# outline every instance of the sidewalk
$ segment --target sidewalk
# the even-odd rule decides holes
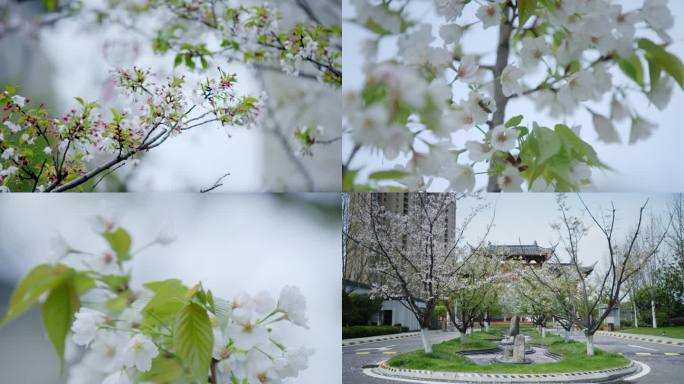
[[[670,345],[680,346],[684,347],[684,339],[672,338],[663,336],[659,336],[638,334],[625,333],[621,332],[617,332],[597,331],[595,335],[614,337],[635,340],[654,343]]]

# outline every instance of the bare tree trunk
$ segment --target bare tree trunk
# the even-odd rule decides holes
[[[564,337],[566,342],[569,342],[570,340],[570,331],[568,329],[564,329]]]
[[[632,299],[633,308],[634,314],[634,327],[637,328],[638,328],[638,315],[636,303],[634,299]]]
[[[466,333],[462,331],[459,331],[460,335],[460,342],[461,344],[465,344],[466,342]]]
[[[432,345],[429,339],[428,330],[427,328],[421,328],[421,338],[425,354],[426,353],[432,353]]]
[[[594,356],[594,352],[593,335],[587,335],[586,338],[586,347],[587,355],[590,356]]]
[[[496,106],[496,110],[493,115],[491,121],[490,130],[499,125],[504,124],[505,112],[508,99],[503,93],[500,77],[504,69],[508,64],[510,48],[510,39],[512,31],[510,8],[507,5],[505,12],[506,21],[500,24],[499,29],[499,36],[496,61],[494,69],[494,99]],[[487,192],[500,192],[501,190],[496,176],[490,175],[488,181]]]
[[[651,305],[652,323],[652,328],[657,328],[656,314],[655,309],[655,303],[654,299],[651,299]]]

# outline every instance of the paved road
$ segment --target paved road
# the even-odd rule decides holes
[[[672,346],[604,336],[594,336],[595,347],[614,352],[623,353],[626,357],[646,364],[652,369],[649,374],[629,383],[650,384],[665,384],[684,383],[684,347]],[[420,337],[416,336],[403,339],[370,343],[356,346],[343,347],[343,384],[390,384],[399,382],[369,377],[362,373],[363,366],[377,363],[399,353],[416,350],[422,348]],[[438,331],[430,335],[435,344],[459,336],[453,332],[442,333]],[[576,340],[582,340],[582,335],[572,335]]]

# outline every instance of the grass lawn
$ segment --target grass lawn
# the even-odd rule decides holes
[[[628,328],[622,329],[621,332],[629,333],[634,334],[639,334],[670,337],[677,338],[684,338],[684,326],[674,326],[670,327],[660,327],[655,329],[650,327]]]
[[[466,345],[461,345],[458,339],[447,341],[433,346],[433,351],[430,355],[420,351],[410,352],[398,355],[389,360],[389,365],[396,368],[442,371],[491,373],[523,373],[527,374],[540,373],[560,373],[604,369],[622,367],[629,364],[629,360],[618,354],[611,353],[595,348],[595,356],[586,356],[586,347],[584,343],[574,341],[567,343],[560,336],[549,336],[542,338],[538,335],[533,338],[532,343],[547,345],[550,352],[563,356],[561,360],[553,363],[539,364],[510,364],[500,363],[489,365],[478,365],[463,356],[455,354],[456,352],[470,349],[478,349],[491,348],[492,343],[474,334],[468,337]]]

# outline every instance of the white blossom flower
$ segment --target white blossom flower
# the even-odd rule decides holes
[[[103,384],[132,384],[132,382],[128,374],[125,370],[119,370],[115,372],[106,377],[102,383]]]
[[[17,105],[20,107],[24,107],[26,102],[26,98],[22,96],[18,95],[15,95],[11,97],[12,102]]]
[[[397,42],[399,50],[399,54],[407,65],[420,65],[429,64],[438,69],[446,68],[452,60],[451,54],[444,48],[431,47],[430,44],[434,39],[432,32],[432,25],[428,24],[421,24],[416,31],[409,34],[402,35]]]
[[[470,0],[434,0],[435,5],[438,13],[444,17],[448,21],[452,21],[461,16],[461,14],[466,4]]]
[[[479,8],[476,13],[476,17],[481,20],[483,24],[483,28],[486,29],[492,26],[496,26],[500,23],[501,15],[501,8],[498,1],[491,1],[484,5]]]
[[[489,143],[485,143],[477,141],[466,141],[465,146],[468,151],[469,158],[474,162],[478,162],[486,160],[489,160],[494,152],[493,147]]]
[[[473,191],[475,187],[475,175],[471,166],[458,164],[452,162],[447,166],[444,169],[442,176],[449,180],[450,184],[450,189],[458,192]]]
[[[514,65],[510,64],[503,69],[500,79],[503,94],[508,97],[514,94],[518,94],[523,91],[521,81],[523,74],[524,76],[524,71]]]
[[[256,313],[261,315],[269,313],[273,310],[276,306],[275,300],[271,294],[265,291],[261,291],[254,296],[255,308]]]
[[[476,57],[472,55],[464,55],[457,70],[458,79],[468,84],[478,82],[480,79],[480,73],[479,68]]]
[[[17,124],[9,120],[8,120],[4,122],[4,125],[11,131],[9,132],[15,133],[19,132],[22,128]]]
[[[44,147],[43,151],[46,155],[50,155],[52,152],[52,148],[48,146]]]
[[[255,314],[256,304],[251,296],[244,292],[239,292],[233,299],[231,303],[231,315],[234,320],[241,323],[247,323],[253,320]]]
[[[159,353],[157,346],[153,343],[151,339],[142,334],[138,333],[131,338],[123,349],[122,354],[122,359],[125,366],[131,368],[135,367],[139,371],[144,372],[149,371],[151,368],[152,361]]]
[[[106,372],[112,372],[123,368],[123,362],[120,355],[121,350],[126,340],[126,336],[113,331],[103,329],[99,331],[96,338],[92,343],[91,347],[93,359],[91,363],[95,364]]]
[[[522,185],[523,180],[520,176],[518,169],[512,166],[508,165],[501,176],[498,179],[498,183],[502,191],[507,192],[522,192],[521,183]]]
[[[268,330],[262,325],[255,322],[237,322],[229,325],[226,331],[227,336],[233,340],[235,347],[242,350],[249,350],[265,344],[268,340]]]
[[[611,101],[611,109],[610,118],[618,122],[623,121],[631,117],[630,113],[624,105],[624,104],[619,101],[616,97],[613,97]]]
[[[258,351],[250,351],[246,362],[248,373],[248,384],[278,384],[282,383],[281,377],[274,364],[274,361],[263,353]]]
[[[665,109],[669,103],[673,93],[673,82],[668,78],[661,78],[658,82],[656,86],[648,93],[648,97],[651,102],[660,110]]]
[[[353,128],[352,134],[355,141],[359,143],[363,143],[375,146],[381,146],[383,143],[383,130],[387,127],[389,115],[386,109],[381,104],[374,104],[369,107],[353,114],[351,117],[350,122]]]
[[[523,66],[533,68],[537,66],[544,56],[549,55],[551,52],[549,45],[546,41],[543,36],[533,38],[524,38],[522,41],[522,47],[520,51],[521,59]]]
[[[306,328],[308,328],[307,320],[305,316],[306,308],[306,301],[298,287],[292,286],[286,286],[282,288],[278,302],[277,308],[286,314],[287,318],[296,325]]]
[[[156,237],[155,242],[161,245],[165,246],[170,244],[174,242],[177,238],[177,236],[171,224],[166,223],[159,231]]]
[[[569,170],[570,172],[570,179],[574,182],[578,183],[585,182],[589,180],[591,176],[591,168],[587,164],[574,161],[570,166]]]
[[[499,125],[492,129],[490,134],[491,140],[491,145],[494,150],[507,152],[515,148],[516,142],[518,138],[519,132],[514,129],[508,129],[503,125]]]
[[[72,252],[72,248],[66,241],[61,234],[57,234],[51,238],[50,243],[50,259],[55,262],[60,260]]]
[[[276,368],[280,376],[284,378],[291,377],[297,377],[299,372],[308,368],[308,358],[313,354],[313,350],[305,347],[301,347],[296,349],[288,350],[283,358],[277,359],[275,362]]]
[[[3,151],[1,156],[0,157],[5,160],[7,160],[15,156],[15,149],[12,147],[8,147]]]
[[[643,18],[651,27],[657,30],[665,30],[671,28],[675,22],[671,11],[667,6],[668,0],[644,0],[644,3],[640,11]]]
[[[644,119],[638,116],[632,120],[629,142],[630,144],[634,144],[638,141],[643,140],[651,136],[653,129],[657,128],[657,125]]]
[[[445,24],[439,27],[439,36],[441,37],[445,44],[450,44],[459,42],[463,32],[463,27],[457,24]]]
[[[110,251],[106,251],[94,256],[88,256],[84,261],[92,270],[103,275],[116,274],[120,272],[118,268],[117,260],[115,255]]]
[[[106,315],[98,311],[88,308],[82,307],[75,315],[75,319],[72,325],[71,329],[73,333],[73,337],[72,338],[75,344],[85,346],[91,343],[95,337],[100,327],[107,319]]]
[[[607,143],[620,143],[620,138],[615,128],[610,120],[604,116],[599,114],[594,113],[592,117],[593,124],[598,136],[598,140]]]

